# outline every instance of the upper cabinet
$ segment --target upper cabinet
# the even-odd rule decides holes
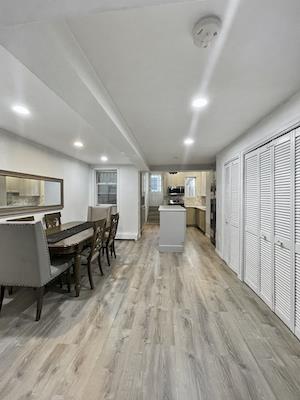
[[[40,196],[41,192],[41,181],[32,179],[25,179],[14,177],[7,177],[6,182],[6,191],[9,193],[17,193],[21,196]]]
[[[63,208],[63,180],[58,178],[52,178],[26,174],[22,173],[6,171],[0,170],[0,215],[3,216],[19,213],[24,213],[36,211],[40,211]]]
[[[198,171],[194,172],[179,172],[175,174],[171,174],[167,173],[166,176],[166,186],[184,186],[185,184],[185,179],[189,177],[195,177],[196,179],[196,196],[202,196],[200,197],[206,196],[206,182],[207,172],[203,171]]]
[[[205,172],[201,172],[200,187],[200,196],[206,196],[206,179],[207,173]]]

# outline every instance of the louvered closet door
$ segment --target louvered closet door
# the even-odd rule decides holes
[[[234,160],[231,165],[231,207],[230,230],[230,240],[231,244],[230,249],[230,266],[237,274],[239,267],[239,160]]]
[[[260,191],[260,258],[259,262],[260,278],[259,287],[260,291],[260,295],[265,302],[273,309],[273,266],[274,262],[273,255],[274,257],[273,246],[273,196],[273,175],[272,171],[273,167],[273,146],[269,144],[259,149],[259,169]]]
[[[245,232],[244,239],[245,263],[244,280],[254,291],[258,293],[258,280],[259,268],[259,162],[258,151],[256,150],[245,156]]]
[[[231,168],[230,164],[226,164],[228,165],[225,165],[225,212],[224,243],[224,259],[227,264],[230,265],[230,230],[231,208]]]
[[[292,316],[292,258],[292,214],[292,158],[290,134],[288,134],[274,141],[274,243],[274,306],[276,314],[287,324],[291,326]]]
[[[296,130],[295,145],[295,331],[296,335],[300,338],[300,129]]]

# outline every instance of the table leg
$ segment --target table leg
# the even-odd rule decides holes
[[[75,282],[75,289],[76,297],[79,297],[80,293],[81,283],[80,285],[81,277],[81,272],[80,274],[81,266],[81,259],[80,252],[78,251],[75,256],[74,268]]]

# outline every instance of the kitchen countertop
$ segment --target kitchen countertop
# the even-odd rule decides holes
[[[177,205],[162,205],[159,207],[159,211],[164,211],[165,213],[165,211],[169,212],[173,211],[174,212],[184,212],[186,211],[184,207]]]
[[[194,208],[199,209],[203,211],[206,211],[206,206],[196,205],[185,205],[186,208]]]

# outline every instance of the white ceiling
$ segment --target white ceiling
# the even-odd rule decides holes
[[[112,10],[136,8],[141,8],[176,3],[192,2],[196,0],[83,0],[62,0],[58,1],[48,0],[26,0],[26,7],[24,7],[24,0],[0,0],[0,25],[5,26],[10,26],[27,23],[34,22],[49,21],[55,19],[62,19],[66,17],[72,17],[92,14]]]
[[[58,151],[62,151],[66,154],[79,159],[88,163],[99,164],[101,156],[108,154],[110,163],[128,164],[129,160],[108,142],[104,136],[98,134],[91,126],[56,95],[42,82],[8,52],[0,46],[0,76],[5,78],[0,80],[0,115],[1,127],[7,131],[12,132],[49,147]],[[30,104],[31,117],[21,117],[11,111],[11,106],[15,104]],[[84,143],[84,149],[77,149],[73,147],[73,142],[80,140]]]
[[[1,15],[0,43],[25,66],[22,78],[8,73],[11,83],[0,83],[0,89],[4,95],[1,100],[0,126],[54,148],[57,141],[54,134],[44,134],[43,123],[50,132],[57,132],[62,139],[61,151],[70,154],[70,138],[75,126],[79,129],[87,146],[77,157],[92,164],[105,147],[111,160],[133,163],[143,169],[148,165],[187,164],[205,164],[214,162],[216,153],[240,135],[275,107],[300,89],[300,2],[296,0],[251,0],[153,1],[65,1],[59,9],[48,0],[41,8],[34,7],[35,1],[30,1],[26,12],[13,12],[20,1],[11,0]],[[223,21],[223,29],[216,47],[207,50],[195,48],[191,36],[192,26],[200,17],[216,13]],[[16,95],[20,78],[26,89],[21,95],[36,109],[37,118],[20,128],[18,121],[9,114],[8,105]],[[197,114],[190,109],[191,98],[202,91],[210,100],[209,107]],[[183,146],[183,140],[187,135],[194,137],[196,144],[187,150]],[[38,104],[40,98],[47,99],[46,104]],[[0,65],[5,54],[3,50],[0,54]]]

